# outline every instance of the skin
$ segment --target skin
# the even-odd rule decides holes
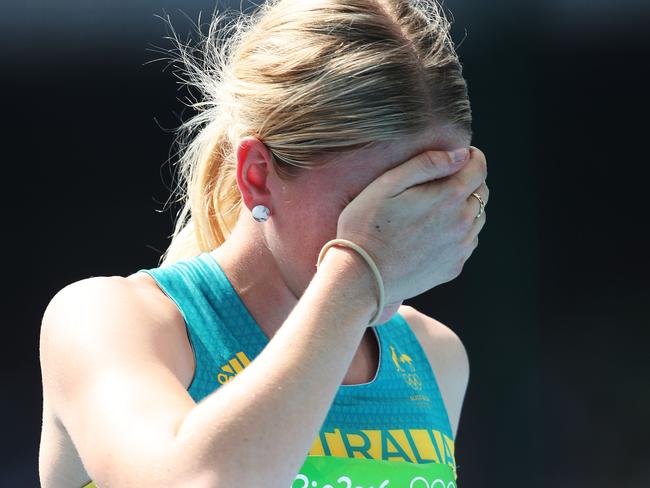
[[[347,204],[357,196],[364,188],[381,174],[426,150],[440,150],[449,151],[470,145],[469,135],[434,126],[415,137],[384,143],[377,147],[344,153],[333,162],[314,170],[309,170],[295,180],[287,182],[281,180],[274,169],[269,151],[264,144],[254,137],[247,137],[241,140],[237,149],[237,182],[243,198],[242,210],[233,232],[223,244],[212,252],[249,308],[268,337],[272,337],[282,324],[312,279],[320,249],[327,241],[336,238],[338,217]],[[270,217],[265,223],[256,222],[251,215],[252,208],[260,204],[270,208]],[[398,310],[402,302],[386,304],[379,322],[388,321]]]
[[[469,146],[471,136],[442,127],[433,127],[415,137],[383,143],[374,148],[343,153],[326,166],[305,172],[297,179],[287,182],[281,180],[274,169],[269,151],[263,143],[253,137],[242,138],[237,149],[237,181],[243,202],[237,225],[226,241],[212,252],[251,314],[270,340],[284,322],[313,277],[318,254],[325,243],[336,237],[338,217],[344,208],[370,183],[380,175],[426,150],[447,151]],[[467,353],[460,339],[449,327],[401,302],[386,304],[378,322],[386,322],[398,311],[408,323],[423,348],[437,379],[453,431],[456,436],[469,375],[469,363]],[[379,364],[378,344],[373,333],[367,328],[342,384],[356,384],[371,381],[375,375]],[[258,203],[270,208],[270,217],[265,223],[255,222],[250,213]],[[484,182],[476,191],[487,201],[488,189]],[[474,197],[468,197],[469,205],[476,205],[476,213],[480,207]]]
[[[375,148],[343,154],[325,167],[304,173],[302,177],[290,182],[282,181],[274,170],[268,150],[259,140],[249,137],[240,141],[237,151],[237,180],[244,204],[236,227],[225,243],[212,252],[247,307],[266,335],[271,338],[284,322],[314,275],[317,256],[323,244],[336,236],[337,221],[341,212],[367,185],[384,172],[426,150],[451,150],[469,145],[469,138],[449,131],[434,129],[419,136],[385,144]],[[110,293],[123,297],[117,301],[133,309],[120,312],[126,316],[142,314],[151,318],[136,329],[144,342],[156,335],[157,359],[163,357],[172,374],[164,377],[170,386],[158,390],[170,405],[178,404],[180,410],[188,408],[187,398],[178,396],[172,385],[176,377],[186,391],[195,369],[193,353],[188,342],[183,318],[174,303],[165,296],[147,274],[136,273],[126,277],[94,278],[78,291],[87,302]],[[443,324],[399,302],[385,306],[380,322],[386,322],[399,309],[421,344],[436,375],[455,436],[469,373],[467,357],[459,338]],[[39,464],[49,486],[83,486],[89,478],[73,444],[62,424],[54,407],[77,381],[78,372],[67,365],[68,374],[55,379],[44,377],[44,399],[43,430]],[[49,317],[57,328],[69,326],[74,329],[58,331],[62,336],[75,338],[76,347],[84,341],[120,344],[118,348],[108,348],[101,354],[151,355],[151,351],[145,351],[122,340],[123,331],[108,319],[88,331],[74,328],[78,321],[73,314],[68,318],[65,305],[61,317]],[[342,383],[353,384],[371,381],[378,366],[378,344],[368,328]],[[51,327],[46,327],[42,338],[45,364],[60,364],[67,350],[57,351]],[[255,222],[249,212],[260,203],[271,209],[271,217],[264,223]],[[487,202],[487,187],[482,184],[479,192]],[[475,206],[478,213],[478,203],[471,196],[467,203]],[[72,309],[78,310],[76,298]],[[146,323],[153,329],[147,332]]]

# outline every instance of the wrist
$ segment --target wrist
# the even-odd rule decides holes
[[[316,272],[325,272],[335,280],[338,288],[343,291],[346,297],[357,304],[363,311],[367,312],[368,324],[375,317],[379,303],[379,291],[374,274],[366,260],[353,248],[335,245],[328,248]]]

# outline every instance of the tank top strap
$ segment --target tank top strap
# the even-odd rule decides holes
[[[206,252],[197,256],[155,268],[137,270],[149,274],[157,283],[160,288],[177,306],[184,319],[190,341],[196,360],[195,374],[187,391],[197,403],[216,389],[230,380],[247,366],[263,349],[267,339],[263,332],[259,329],[236,293],[231,292],[231,284],[212,256]]]
[[[402,392],[403,397],[408,397],[410,405],[425,407],[426,416],[414,415],[413,426],[417,423],[416,418],[430,425],[435,425],[438,430],[453,439],[452,429],[435,374],[424,350],[408,323],[400,313],[396,313],[386,328],[381,325],[378,329],[383,341],[383,351],[386,357],[386,369],[384,381],[392,385],[391,390]]]

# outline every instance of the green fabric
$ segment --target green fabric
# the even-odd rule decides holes
[[[454,473],[451,467],[445,464],[433,463],[417,464],[405,462],[395,462],[354,458],[347,458],[328,456],[308,456],[291,488],[385,488],[456,488]]]

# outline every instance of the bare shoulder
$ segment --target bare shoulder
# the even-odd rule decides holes
[[[95,337],[99,334],[121,333],[121,321],[104,320],[111,317],[138,316],[147,317],[147,320],[142,320],[143,330],[150,326],[154,326],[167,317],[169,309],[158,306],[163,303],[157,298],[154,290],[141,279],[126,278],[119,276],[95,276],[68,284],[56,293],[49,302],[43,314],[42,332],[55,333],[74,332],[88,338]],[[80,317],[85,320],[66,320]],[[101,327],[110,323],[112,327]],[[63,330],[74,328],[81,330]]]
[[[60,290],[52,297],[43,314],[40,338],[40,355],[42,364],[46,362],[50,368],[46,368],[44,380],[57,393],[68,385],[59,384],[64,378],[54,374],[50,378],[48,373],[66,357],[71,355],[108,359],[105,364],[118,364],[117,360],[124,357],[150,359],[155,355],[175,373],[184,384],[189,383],[193,369],[191,362],[192,355],[187,340],[183,318],[173,302],[169,299],[145,277],[133,275],[127,278],[120,276],[99,276],[83,279],[69,284]],[[84,366],[88,369],[93,363]]]
[[[449,417],[453,432],[455,437],[457,430],[463,403],[469,379],[469,359],[465,348],[461,340],[455,332],[439,321],[419,311],[411,306],[403,305],[399,308],[399,312],[409,324],[425,352],[436,377]]]
[[[114,355],[142,355],[144,344],[155,344],[157,354],[173,370],[179,373],[181,379],[192,375],[193,369],[188,362],[192,355],[186,332],[184,319],[173,301],[160,290],[153,279],[145,273],[136,273],[127,277],[117,276],[97,276],[77,281],[62,288],[50,301],[44,313],[41,328],[41,349],[45,349],[51,340],[71,342],[70,346],[98,352],[106,344],[119,345],[120,350],[105,351]]]
[[[43,314],[40,331],[39,354],[42,376],[43,398],[43,420],[39,453],[39,475],[43,486],[81,486],[94,476],[108,476],[112,462],[120,463],[122,454],[106,455],[108,449],[128,451],[125,446],[135,446],[136,442],[126,432],[138,433],[146,426],[151,429],[151,445],[164,445],[165,437],[186,411],[194,405],[186,390],[191,372],[191,355],[184,354],[183,341],[187,341],[183,321],[176,323],[180,312],[164,300],[165,296],[160,289],[156,290],[145,280],[135,280],[118,276],[97,276],[74,282],[62,288],[50,300]],[[126,433],[115,440],[114,430]]]

